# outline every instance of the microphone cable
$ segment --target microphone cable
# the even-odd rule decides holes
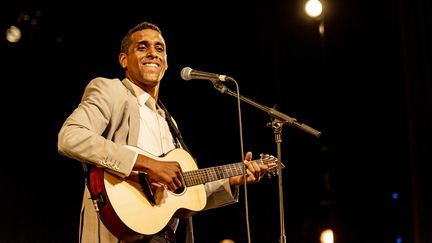
[[[239,88],[239,86],[237,82],[234,78],[230,78],[229,81],[231,81],[235,84],[236,88],[237,98],[238,116],[239,124],[239,133],[240,139],[241,153],[241,157],[243,162],[245,161],[244,152],[243,134],[242,127],[241,103]],[[251,242],[249,219],[248,197],[246,178],[247,180],[246,166],[244,166],[243,169],[243,178],[244,182],[243,184],[245,201],[244,199],[245,205],[245,211],[246,227],[247,233],[248,243],[252,243]]]

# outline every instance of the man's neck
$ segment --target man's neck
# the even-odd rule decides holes
[[[157,85],[147,85],[144,83],[138,81],[132,80],[128,78],[131,82],[148,94],[157,101],[158,97],[159,88],[159,84]]]

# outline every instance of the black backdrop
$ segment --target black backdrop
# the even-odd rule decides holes
[[[202,167],[241,161],[241,152],[237,103],[235,98],[217,91],[205,80],[182,81],[178,73],[186,66],[205,71],[226,74],[237,79],[241,94],[267,106],[272,107],[322,132],[322,136],[317,138],[288,125],[283,128],[282,159],[286,167],[283,172],[283,193],[287,242],[319,242],[319,231],[330,225],[336,232],[336,242],[399,242],[431,242],[431,183],[427,168],[430,161],[431,49],[431,4],[427,1],[364,1],[351,0],[326,2],[325,36],[318,35],[318,23],[303,14],[303,1],[275,1],[157,2],[130,1],[93,3],[58,1],[54,3],[35,1],[2,2],[1,15],[2,34],[12,24],[20,23],[25,30],[21,42],[12,44],[1,38],[2,73],[3,135],[1,222],[2,242],[77,242],[79,212],[83,182],[81,164],[57,154],[57,133],[63,121],[78,103],[86,83],[96,76],[118,77],[122,75],[117,59],[120,39],[128,28],[143,20],[155,22],[162,28],[167,44],[169,68],[163,81],[160,96],[178,123],[188,146]],[[252,242],[279,242],[279,203],[277,176],[248,187],[247,201]],[[200,213],[195,219],[196,242],[218,242],[226,237],[246,243],[245,194],[239,204]],[[255,156],[262,152],[277,155],[273,130],[266,125],[271,119],[268,114],[243,102],[241,108],[244,149],[254,151]],[[30,21],[20,20],[20,14],[27,14]]]

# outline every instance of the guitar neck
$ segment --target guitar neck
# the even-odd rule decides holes
[[[240,162],[236,163],[218,166],[205,168],[191,171],[187,171],[183,173],[183,177],[186,185],[188,187],[200,184],[203,184],[207,182],[215,181],[221,179],[228,178],[232,176],[243,175],[245,168],[244,162]],[[259,162],[259,159],[254,161]]]

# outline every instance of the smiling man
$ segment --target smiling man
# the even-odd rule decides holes
[[[91,80],[85,89],[80,104],[67,118],[58,134],[58,152],[83,163],[86,177],[86,181],[81,212],[79,241],[84,243],[139,242],[176,242],[175,232],[179,222],[177,209],[183,208],[191,209],[182,216],[188,218],[198,211],[219,207],[237,202],[239,184],[258,182],[267,172],[268,166],[260,161],[252,161],[252,152],[247,152],[239,173],[211,180],[204,181],[205,174],[199,176],[197,184],[193,173],[183,173],[197,168],[179,134],[176,124],[158,98],[160,83],[168,67],[165,41],[158,26],[148,22],[142,22],[128,31],[122,40],[119,61],[125,72],[123,80],[98,77]],[[185,192],[186,186],[192,186]],[[245,177],[242,171],[246,171]],[[190,236],[186,239],[194,239]]]

